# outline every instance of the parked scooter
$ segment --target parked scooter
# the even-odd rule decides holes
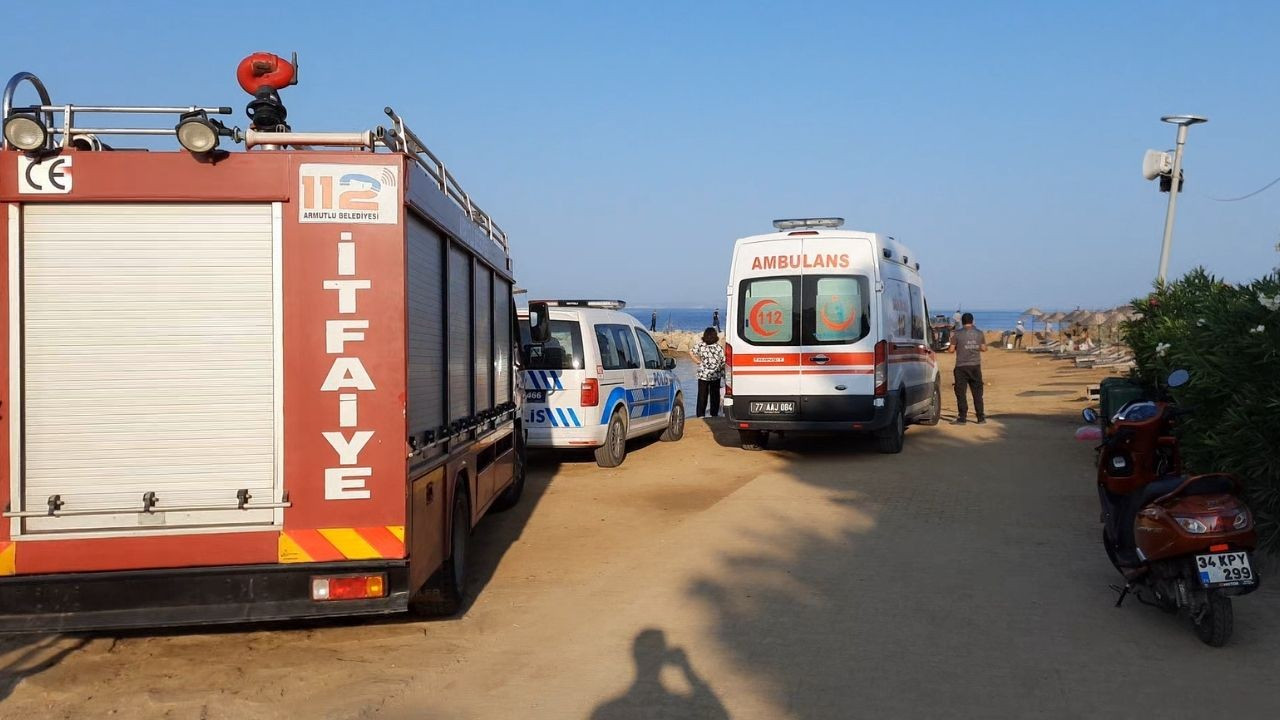
[[[1259,578],[1250,557],[1257,540],[1252,514],[1240,497],[1242,488],[1237,478],[1225,472],[1191,476],[1184,474],[1175,427],[1191,411],[1177,407],[1167,399],[1159,401],[1134,401],[1122,407],[1105,427],[1098,455],[1097,479],[1104,526],[1102,542],[1112,563],[1126,579],[1116,604],[1117,608],[1131,591],[1143,603],[1188,616],[1201,640],[1214,647],[1226,644],[1234,628],[1231,597],[1250,593],[1259,587]],[[1168,388],[1182,387],[1191,379],[1186,370],[1177,370],[1168,377]],[[1094,423],[1099,419],[1095,410],[1084,410],[1085,422]]]

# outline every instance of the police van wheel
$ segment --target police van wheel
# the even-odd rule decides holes
[[[625,421],[621,413],[615,411],[611,419],[604,444],[595,450],[595,458],[598,466],[606,468],[618,467],[624,461],[626,454],[626,428]]]
[[[668,425],[660,437],[661,441],[669,442],[681,440],[684,433],[685,415],[681,396],[677,396],[671,410],[669,421]]]
[[[905,427],[904,414],[900,402],[889,425],[881,431],[877,439],[880,453],[893,454],[900,453],[903,448],[905,437]]]
[[[934,384],[929,413],[918,421],[919,424],[928,426],[937,425],[940,420],[942,407],[941,386],[940,381]]]
[[[739,430],[740,442],[741,446],[744,450],[757,451],[764,449],[767,443],[768,434],[766,431],[746,430]]]
[[[449,556],[427,583],[421,592],[409,603],[410,610],[415,614],[426,617],[452,616],[462,609],[466,582],[469,538],[471,528],[469,504],[466,493],[463,489],[465,480],[461,479],[455,493],[451,518],[451,551]]]

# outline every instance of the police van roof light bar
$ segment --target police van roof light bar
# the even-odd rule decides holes
[[[826,217],[824,218],[811,218],[777,219],[772,223],[775,228],[779,230],[789,230],[799,228],[809,228],[816,227],[836,229],[844,225],[844,218],[834,217]]]

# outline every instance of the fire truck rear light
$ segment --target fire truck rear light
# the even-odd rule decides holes
[[[370,575],[326,576],[313,577],[311,583],[311,595],[313,601],[347,600],[377,598],[386,596],[386,574],[379,573]]]
[[[1229,545],[1224,543],[1225,544],[1219,544],[1211,545],[1209,549],[1211,552],[1225,552],[1229,550]]]
[[[599,403],[599,379],[591,378],[584,380],[581,386],[580,406],[584,407],[596,407]]]
[[[48,130],[36,115],[14,114],[4,120],[3,134],[6,141],[17,149],[25,151],[33,151],[44,147],[48,140]]]

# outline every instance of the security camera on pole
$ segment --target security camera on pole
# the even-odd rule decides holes
[[[1160,176],[1161,192],[1169,192],[1169,202],[1166,217],[1158,273],[1158,282],[1163,284],[1166,279],[1178,193],[1182,191],[1182,156],[1189,125],[1208,122],[1208,118],[1192,115],[1162,116],[1161,121],[1177,125],[1176,148],[1173,154],[1152,150],[1146,152],[1143,163],[1143,177],[1150,181]]]

